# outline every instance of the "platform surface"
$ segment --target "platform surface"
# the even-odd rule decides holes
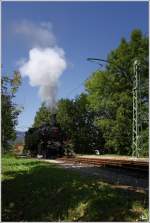
[[[120,160],[124,161],[127,160],[127,161],[129,160],[130,161],[149,162],[149,158],[139,158],[128,156],[121,156],[117,155],[119,156],[113,155],[78,155],[75,157],[80,158],[89,158],[93,159],[91,158],[96,159],[104,159],[117,160],[122,161]]]

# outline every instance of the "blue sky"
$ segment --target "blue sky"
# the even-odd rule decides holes
[[[142,30],[144,34],[148,35],[148,2],[2,2],[2,62],[3,66],[2,73],[12,75],[13,71],[17,69],[17,62],[23,58],[28,58],[29,51],[31,47],[30,39],[26,39],[14,33],[14,24],[20,23],[22,21],[26,20],[38,26],[42,22],[46,23],[50,22],[52,25],[52,31],[56,39],[57,45],[64,50],[68,66],[60,77],[60,81],[57,98],[65,98],[63,97],[73,98],[84,90],[84,86],[79,84],[87,79],[92,72],[98,68],[97,65],[86,61],[86,58],[91,57],[97,57],[106,59],[109,52],[117,47],[121,38],[124,37],[129,40],[132,29],[138,28]],[[15,99],[16,103],[24,106],[24,110],[19,117],[19,123],[16,129],[23,131],[32,125],[35,114],[41,104],[41,100],[38,94],[38,87],[31,87],[29,83],[29,79],[25,77]],[[76,88],[76,90],[71,91]]]

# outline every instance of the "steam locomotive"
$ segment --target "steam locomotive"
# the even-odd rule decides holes
[[[51,121],[49,124],[45,123],[44,123],[38,128],[31,128],[26,132],[25,137],[25,149],[30,151],[31,156],[34,157],[38,156],[38,155],[44,158],[54,158],[63,156],[65,151],[64,148],[64,143],[67,139],[67,138],[64,132],[60,127],[56,121],[56,115],[54,114],[51,119]]]

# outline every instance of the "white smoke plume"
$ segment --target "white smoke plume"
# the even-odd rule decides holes
[[[43,102],[45,102],[48,107],[54,107],[56,103],[56,99],[59,79],[63,73],[67,66],[67,62],[66,62],[64,50],[56,45],[54,34],[52,33],[49,22],[46,26],[46,23],[41,23],[37,28],[35,24],[28,23],[30,24],[24,22],[22,27],[17,27],[17,32],[28,37],[32,37],[33,44],[33,48],[29,49],[29,56],[28,60],[22,62],[21,66],[19,68],[22,76],[28,76],[30,85],[34,87],[35,86],[39,86],[39,94]]]
[[[12,25],[14,33],[19,35],[29,43],[27,44],[33,47],[41,47],[54,46],[56,43],[56,39],[52,31],[52,24],[49,22],[42,22],[38,24],[32,23],[31,21],[25,20],[21,20],[23,21],[13,23],[13,25]]]
[[[33,86],[39,86],[39,94],[43,102],[44,100],[48,106],[52,106],[55,105],[58,83],[59,78],[62,74],[66,67],[66,62],[64,58],[64,53],[62,49],[58,48],[43,48],[45,49],[39,48],[34,48],[30,50],[29,55],[29,60],[20,67],[20,71],[23,76],[27,76],[29,77],[30,85]]]

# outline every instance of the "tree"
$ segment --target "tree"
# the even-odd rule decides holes
[[[75,105],[77,113],[77,128],[76,135],[77,133],[76,140],[76,147],[77,147],[79,152],[82,153],[91,153],[95,152],[92,150],[97,149],[102,149],[104,145],[104,139],[101,132],[97,127],[95,124],[94,119],[96,117],[96,113],[90,109],[88,99],[87,101],[87,96],[86,94],[82,94],[78,96],[75,101]]]
[[[134,30],[131,34],[131,38],[128,42],[123,38],[118,48],[114,50],[108,55],[108,59],[109,63],[106,67],[105,71],[98,71],[92,74],[92,76],[86,81],[85,86],[88,93],[88,100],[92,109],[99,115],[95,118],[97,126],[102,130],[105,141],[105,147],[111,148],[115,153],[122,154],[131,154],[132,138],[132,93],[133,81],[132,83],[133,75],[133,63],[136,58],[140,61],[141,71],[141,81],[142,91],[141,89],[142,107],[143,115],[146,117],[148,113],[148,46],[148,38],[142,35],[141,30]],[[146,136],[146,131],[148,134],[148,122],[143,125],[143,130],[145,143],[142,144],[146,146],[143,150],[144,152],[145,148],[148,154],[148,148],[146,142],[148,143],[148,139]],[[142,156],[142,150],[141,153]]]
[[[57,121],[60,125],[60,126],[63,130],[67,134],[68,138],[72,138],[73,134],[75,130],[75,124],[74,126],[75,119],[75,115],[74,104],[73,100],[65,99],[60,99],[58,103],[57,104],[57,111],[56,115]]]
[[[1,81],[1,107],[2,123],[1,127],[2,131],[2,151],[4,152],[8,150],[9,148],[9,141],[11,140],[15,140],[16,136],[15,126],[17,125],[18,117],[21,111],[21,109],[17,107],[18,106],[14,103],[13,99],[15,96],[18,88],[21,84],[21,77],[19,72],[15,71],[12,78],[11,78],[7,76],[2,76]]]
[[[47,108],[45,104],[46,103],[42,103],[41,108],[40,106],[39,111],[37,111],[35,116],[34,121],[33,127],[36,128],[40,127],[43,123],[50,123],[51,117],[51,113],[50,109]]]
[[[68,136],[69,139],[71,139],[75,153],[92,153],[94,149],[101,146],[102,147],[104,143],[104,140],[100,131],[94,124],[94,113],[89,107],[89,105],[87,99],[87,95],[82,93],[82,94],[75,98],[75,100],[63,99],[60,100],[58,104],[57,117],[57,119],[60,124],[61,128],[65,131]]]

